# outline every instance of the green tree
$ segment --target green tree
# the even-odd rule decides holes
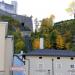
[[[50,34],[49,36],[51,45],[52,45],[52,48],[56,48],[56,42],[57,34],[57,30],[53,30]]]
[[[24,49],[25,45],[25,44],[22,39],[17,39],[15,45],[15,49],[17,54],[18,53],[22,50]]]

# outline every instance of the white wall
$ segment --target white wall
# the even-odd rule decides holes
[[[13,48],[14,50],[13,43],[13,36],[7,36],[5,44],[6,44],[5,48],[6,46],[5,53],[5,75],[10,75],[11,73],[10,68],[11,70],[13,59],[13,50],[14,52]]]
[[[5,62],[4,64],[5,51],[5,38],[6,30],[7,26],[6,28],[7,24],[7,22],[0,22],[0,71],[5,71],[4,66]]]
[[[14,50],[13,45],[13,38],[12,40],[13,36],[7,36],[9,37],[6,36],[7,34],[8,23],[6,22],[0,22],[0,75],[10,75],[10,71],[9,71],[11,66],[12,66],[13,52],[13,48]]]
[[[48,75],[48,70],[50,70],[50,74],[52,75],[52,70],[51,72],[52,66],[52,61],[51,60],[53,59],[46,57],[46,60],[44,57],[41,59],[40,60],[38,56],[31,56],[26,58],[29,59],[29,66],[30,64],[28,71],[29,69],[29,75]],[[27,74],[26,73],[26,75],[27,75]]]
[[[29,69],[28,68],[29,74],[25,74],[27,75],[71,75],[71,73],[74,73],[74,75],[75,75],[75,70],[75,66],[74,67],[74,68],[71,68],[71,64],[72,65],[75,65],[75,60],[75,56],[73,61],[72,59],[71,61],[70,57],[62,57],[59,59],[56,58],[58,57],[55,57],[43,56],[42,59],[39,59],[39,56],[26,56],[26,60],[27,58],[30,62],[29,63],[29,67],[28,65]],[[50,71],[51,72],[48,71],[49,69]],[[27,68],[26,66],[25,68]]]

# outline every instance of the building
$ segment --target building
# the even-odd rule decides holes
[[[23,54],[23,56],[25,59],[25,72],[26,74],[24,75],[75,75],[75,52],[73,51],[60,50],[48,49],[41,49],[33,51],[32,51],[25,54]]]
[[[3,1],[1,2],[0,3],[0,16],[10,16],[16,20],[18,20],[20,22],[21,28],[21,30],[24,26],[26,28],[23,30],[27,31],[33,31],[33,25],[32,20],[32,16],[28,17],[29,16],[18,15],[17,12],[17,2],[15,1],[11,1],[11,4],[8,4]],[[25,29],[26,29],[27,30],[25,30]]]
[[[16,12],[17,8],[17,2],[15,1],[11,1],[11,4],[8,4],[3,1],[1,2],[0,3],[0,9],[7,12],[12,14],[16,14],[17,10]]]
[[[30,17],[19,15],[15,14],[11,14],[2,10],[0,10],[0,16],[9,16],[18,21],[19,21],[20,25],[19,24],[20,28],[19,26],[22,36],[23,36],[26,41],[27,39],[27,43],[26,43],[27,45],[29,40],[30,42],[31,38],[31,32],[33,32],[33,27],[32,16]],[[28,46],[28,45],[26,47],[26,49],[30,49],[30,47],[31,45]],[[29,37],[29,39],[26,38]],[[29,42],[29,44],[30,44],[30,43]]]
[[[13,36],[11,35],[7,35],[8,25],[8,23],[6,22],[0,22],[0,75],[11,75],[11,71],[10,70],[12,66],[13,56],[13,50],[14,52],[13,48],[14,50],[13,41]]]
[[[28,35],[30,35],[30,31],[31,33],[33,30],[33,25],[32,20],[32,16],[28,17],[29,16],[18,15],[17,12],[17,2],[15,1],[11,1],[11,4],[8,4],[3,1],[1,2],[0,3],[0,16],[10,16],[14,19],[20,22],[20,25],[21,29],[23,32],[26,31],[29,33]]]
[[[9,16],[16,20],[20,22],[20,27],[22,31],[27,31],[32,32],[33,31],[33,27],[32,16],[29,17],[20,15],[14,14],[9,13],[0,9],[0,16]]]

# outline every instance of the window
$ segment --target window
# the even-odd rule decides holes
[[[57,57],[57,59],[60,59],[60,57]]]
[[[73,64],[69,66],[72,68],[75,68],[75,64]]]
[[[24,27],[24,23],[22,21],[21,25]]]
[[[41,72],[43,71],[43,64],[39,64],[38,67],[38,71]]]
[[[69,59],[73,60],[75,58],[72,57]]]
[[[42,59],[42,57],[39,57],[39,59]]]
[[[56,65],[58,69],[59,67],[59,70],[62,66],[62,64],[61,63],[57,63]]]

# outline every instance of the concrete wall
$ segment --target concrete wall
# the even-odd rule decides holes
[[[11,75],[12,74],[12,70],[11,72],[10,70],[12,66],[13,60],[13,50],[14,52],[13,48],[14,50],[13,43],[13,36],[7,36],[6,40],[6,44],[5,55],[5,75]]]
[[[71,60],[70,57],[60,57],[60,59],[57,59],[57,57],[50,57],[50,56],[42,56],[42,59],[39,59],[40,56],[26,56],[26,59],[28,59],[29,60],[29,66],[28,67],[24,67],[29,70],[26,72],[27,74],[26,75],[75,75],[75,57],[74,57],[74,60]],[[73,68],[73,65],[74,65],[74,68]],[[28,64],[27,65],[28,65]],[[28,72],[28,73],[27,72]],[[72,74],[73,73],[73,74]]]
[[[7,25],[7,22],[0,22],[0,71],[6,71],[4,70],[4,66],[5,62],[4,64],[5,51],[5,38]]]
[[[13,53],[13,48],[14,50],[13,45],[13,39],[12,38],[14,37],[10,36],[6,37],[7,33],[8,23],[6,22],[0,22],[0,75],[12,75],[10,73],[10,69],[12,65]]]

